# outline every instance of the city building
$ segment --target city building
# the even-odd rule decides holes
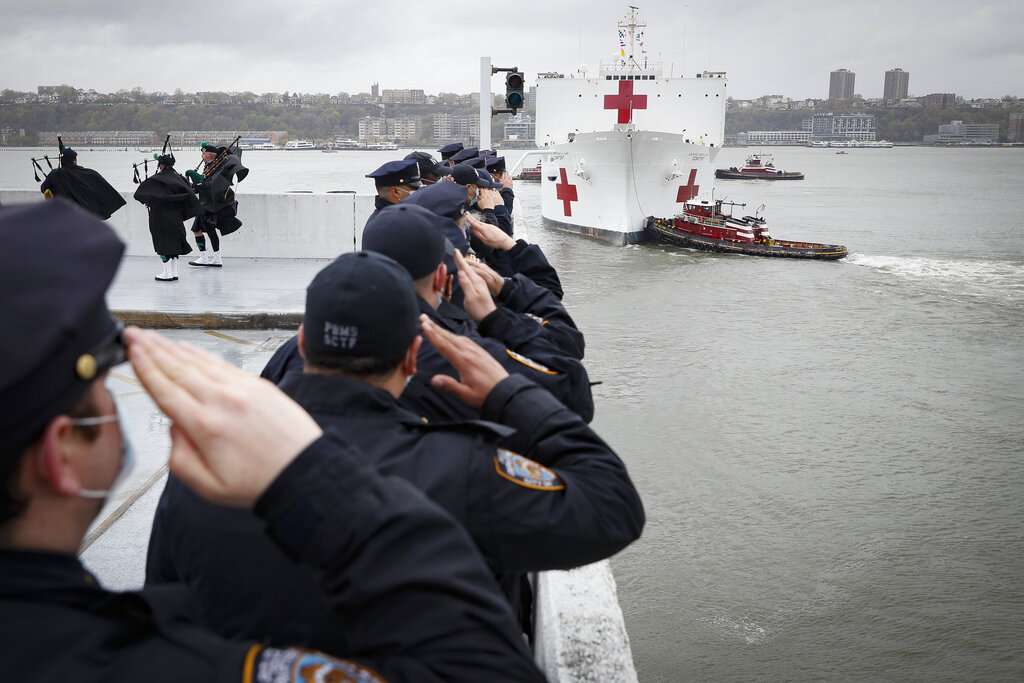
[[[406,142],[412,141],[418,139],[419,125],[418,119],[413,118],[389,118],[387,121],[387,128],[388,138],[393,141]]]
[[[1024,142],[1024,113],[1018,112],[1009,114],[1008,129],[1008,134],[1007,139],[1011,142]]]
[[[855,73],[844,68],[830,72],[829,100],[848,100],[852,99],[854,95],[855,79]]]
[[[154,131],[41,131],[39,135],[39,144],[45,146],[56,145],[58,135],[68,145],[118,146],[123,147],[144,145],[148,146],[155,143],[156,135]]]
[[[528,111],[536,111],[536,86],[531,86],[526,93],[524,105],[524,109]]]
[[[387,121],[384,117],[363,117],[358,122],[358,140],[362,143],[376,143],[388,140]]]
[[[956,106],[956,96],[952,93],[932,93],[919,98],[923,106],[929,108],[951,108]]]
[[[14,144],[16,140],[25,138],[25,128],[16,129],[11,127],[0,127],[0,146],[5,145]]]
[[[371,86],[371,97],[376,100],[380,98],[381,93],[380,92],[380,88],[379,83],[374,82]]]
[[[384,89],[381,94],[381,102],[385,104],[426,104],[426,96],[424,90],[404,89]]]
[[[842,114],[827,112],[829,113],[816,113],[809,119],[805,119],[803,127],[806,132],[808,124],[814,140],[825,141],[835,141],[858,140],[872,141],[876,139],[875,115],[858,113]]]
[[[196,147],[205,141],[216,143],[227,144],[234,141],[236,137],[241,138],[239,143],[246,141],[247,145],[265,144],[269,140],[271,144],[278,145],[283,144],[288,135],[287,131],[214,130],[198,131],[167,131],[171,138],[171,146],[176,147]]]
[[[1000,133],[1000,124],[966,123],[959,120],[954,120],[947,124],[939,125],[937,134],[925,135],[922,141],[926,144],[992,144],[999,141]]]
[[[809,131],[800,130],[802,131],[747,131],[745,134],[746,144],[759,145],[772,145],[805,144],[809,142],[813,139],[813,134]]]
[[[432,123],[433,140],[439,144],[451,142],[461,142],[476,145],[479,141],[479,117],[475,115],[466,115],[442,113],[433,114]]]
[[[907,98],[909,85],[909,72],[903,71],[900,67],[885,71],[883,101],[886,103],[894,103]]]
[[[532,142],[535,140],[536,125],[532,116],[528,114],[520,113],[510,117],[510,118],[504,122],[504,138],[509,141]]]

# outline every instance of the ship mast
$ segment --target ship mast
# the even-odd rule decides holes
[[[625,17],[619,20],[617,24],[620,48],[618,62],[620,67],[642,69],[647,69],[647,58],[645,40],[645,33],[646,25],[639,16],[639,8],[635,6],[629,6],[629,10]]]

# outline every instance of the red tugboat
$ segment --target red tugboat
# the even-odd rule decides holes
[[[522,168],[519,174],[514,177],[514,180],[517,180],[531,182],[541,182],[541,167],[539,163],[536,167],[526,167]]]
[[[732,208],[746,205],[718,200],[711,202],[705,201],[686,202],[682,213],[671,219],[648,218],[645,227],[648,236],[654,240],[700,250],[762,256],[825,260],[837,260],[849,255],[846,246],[781,240],[772,238],[765,225],[765,219],[757,215],[738,218],[731,215]],[[729,206],[729,214],[722,210]]]
[[[789,172],[781,170],[775,168],[772,155],[760,154],[753,154],[746,160],[746,164],[741,170],[734,167],[727,169],[716,169],[715,177],[719,179],[751,179],[774,180],[804,180],[804,174],[800,172]]]

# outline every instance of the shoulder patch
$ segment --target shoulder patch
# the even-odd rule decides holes
[[[498,475],[522,487],[542,491],[560,491],[565,489],[564,483],[554,471],[521,455],[505,449],[498,449],[494,459],[496,471]]]
[[[253,646],[246,658],[243,683],[387,683],[378,673],[352,661],[335,658],[317,651],[298,648],[281,649],[268,647]]]
[[[560,373],[545,366],[527,357],[506,348],[507,355],[513,360],[531,369],[546,375],[558,375]]]

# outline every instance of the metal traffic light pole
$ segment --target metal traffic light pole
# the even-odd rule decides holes
[[[479,149],[491,149],[491,110],[492,106],[491,83],[491,78],[493,74],[491,64],[491,57],[481,57],[479,111]]]
[[[480,74],[481,80],[479,110],[480,138],[479,149],[491,149],[491,135],[490,120],[493,115],[504,113],[516,114],[525,104],[523,93],[524,83],[523,78],[517,67],[491,67],[491,57],[481,57],[481,67]],[[510,104],[509,88],[513,87],[510,83],[509,78],[514,76],[518,78],[518,82],[515,88],[518,102],[513,102],[511,107],[498,109],[492,108],[491,78],[495,73],[506,73],[506,104]]]

